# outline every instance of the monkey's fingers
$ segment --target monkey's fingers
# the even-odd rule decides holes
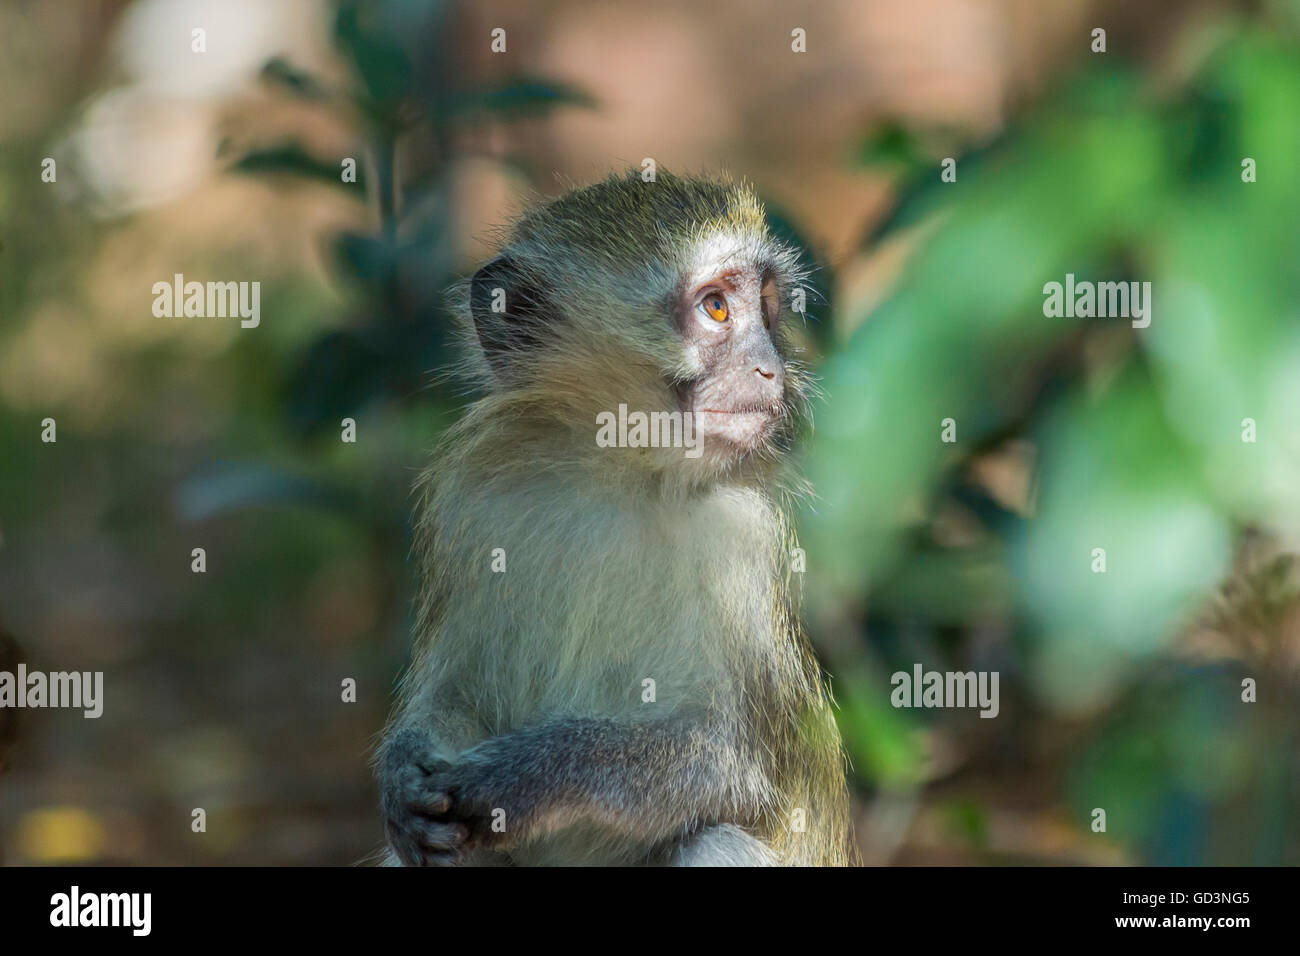
[[[417,818],[411,822],[410,833],[415,842],[427,853],[457,853],[464,848],[469,836],[468,829],[461,823],[441,823]]]
[[[446,760],[441,758],[434,749],[430,748],[422,752],[411,754],[410,759],[412,764],[427,776],[447,771],[452,765]]]
[[[448,813],[452,806],[452,799],[449,793],[443,789],[424,793],[410,799],[407,803],[408,808],[414,813],[431,817],[440,817]]]
[[[395,733],[385,750],[385,763],[389,774],[400,777],[414,771],[424,775],[445,771],[451,764],[441,757],[435,743],[426,732],[412,728],[405,728]]]
[[[459,862],[467,846],[468,832],[464,825],[453,823],[441,823],[412,815],[399,822],[389,821],[387,828],[389,843],[400,860],[407,866],[451,866]]]

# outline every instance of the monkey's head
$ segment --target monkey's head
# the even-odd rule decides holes
[[[601,421],[617,429],[618,447],[599,449],[629,466],[701,479],[773,461],[788,445],[797,415],[806,407],[803,367],[791,360],[786,328],[798,315],[790,306],[807,278],[794,250],[771,236],[760,201],[748,186],[730,182],[679,178],[661,173],[650,183],[634,172],[568,193],[527,213],[512,227],[501,250],[462,290],[477,347],[478,369],[502,410],[560,428],[581,447],[597,449]],[[681,442],[669,440],[679,422]]]

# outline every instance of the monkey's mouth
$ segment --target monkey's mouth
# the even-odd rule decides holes
[[[754,448],[766,439],[775,428],[782,415],[780,404],[739,406],[734,408],[704,407],[694,411],[695,426],[698,433],[708,440],[720,440],[736,448],[747,450]]]
[[[722,416],[735,416],[774,419],[779,416],[779,410],[774,407],[759,407],[757,408],[723,409],[713,408],[702,408],[697,410],[696,415],[704,414]]]

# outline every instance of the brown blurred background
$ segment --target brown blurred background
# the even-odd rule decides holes
[[[0,858],[9,863],[349,864],[368,857],[382,840],[367,756],[405,657],[410,589],[406,527],[409,484],[461,397],[429,385],[447,355],[435,315],[444,283],[488,254],[494,230],[526,202],[651,158],[670,171],[728,170],[749,178],[821,265],[829,303],[808,347],[823,358],[847,343],[891,292],[926,228],[872,235],[893,211],[905,179],[899,165],[863,159],[893,135],[929,162],[998,144],[1080,72],[1097,67],[1088,36],[1096,25],[1150,98],[1180,87],[1224,30],[1279,15],[1280,4],[997,0],[831,0],[804,4],[749,2],[330,3],[325,0],[73,0],[58,3],[5,0],[0,12],[0,617],[33,668],[105,671],[106,705],[99,721],[68,711],[27,711],[0,785]],[[961,725],[873,723],[855,763],[860,837],[868,862],[1269,862],[1294,853],[1294,834],[1214,835],[1201,814],[1252,815],[1255,797],[1169,798],[1143,830],[1114,839],[1087,831],[1092,796],[1070,797],[1076,757],[1123,702],[1115,690],[1082,711],[1018,705],[1008,676],[1003,720]],[[244,331],[236,321],[155,318],[150,288],[173,277],[262,281],[262,326]],[[1014,430],[971,464],[1011,511],[1031,514],[1032,441]],[[864,641],[866,611],[815,605],[819,647],[884,670],[893,650]],[[954,627],[936,627],[930,647],[1015,646],[1016,616],[996,597]],[[1293,709],[1262,719],[1275,780],[1272,820],[1295,795]],[[955,549],[970,545],[961,516],[935,508]],[[340,157],[360,160],[362,183],[337,183]],[[338,442],[341,416],[357,418],[359,442]],[[57,418],[58,444],[39,443],[40,420]],[[1110,356],[1105,333],[1070,347]],[[356,704],[340,702],[340,681],[351,676],[360,687]],[[190,572],[191,548],[207,549],[207,575]],[[190,832],[192,808],[207,809],[207,833]],[[57,159],[57,183],[40,181],[42,158]],[[507,29],[507,52],[490,52],[492,28]],[[808,53],[791,52],[791,29],[806,29]],[[192,27],[206,29],[206,54],[191,51]]]

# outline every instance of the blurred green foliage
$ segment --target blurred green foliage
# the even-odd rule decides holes
[[[459,128],[488,120],[508,121],[540,115],[560,106],[590,106],[593,100],[569,86],[520,75],[479,87],[460,86],[451,49],[429,57],[430,38],[445,38],[452,5],[435,0],[380,4],[341,0],[334,21],[334,37],[356,80],[350,89],[338,90],[279,56],[265,64],[262,79],[289,96],[324,104],[358,120],[366,150],[352,183],[341,177],[341,158],[315,156],[305,145],[291,140],[250,151],[232,163],[236,173],[330,183],[378,212],[374,233],[345,232],[326,239],[330,262],[358,308],[344,325],[299,342],[279,385],[278,405],[287,415],[286,425],[301,438],[320,435],[344,418],[387,406],[389,416],[419,393],[425,405],[443,411],[455,403],[437,374],[449,365],[449,317],[443,296],[455,277],[450,240],[453,232],[447,176],[450,144]],[[215,474],[197,475],[181,489],[180,503],[186,515],[209,517],[224,509],[298,501],[318,508],[356,507],[355,494],[265,465],[226,464]],[[398,535],[408,519],[400,504],[382,516],[384,541]]]
[[[481,88],[459,87],[450,50],[432,58],[413,41],[443,34],[450,7],[438,0],[381,4],[345,0],[337,6],[335,41],[355,69],[356,86],[336,98],[337,107],[363,117],[362,133],[371,151],[370,161],[350,190],[359,202],[376,201],[380,220],[376,234],[345,233],[330,240],[336,272],[355,288],[357,302],[365,304],[347,328],[322,335],[305,350],[286,384],[286,403],[295,429],[309,434],[372,402],[404,398],[426,387],[432,372],[448,365],[448,322],[443,297],[454,276],[451,251],[446,149],[458,126],[493,118],[508,120],[537,115],[564,105],[590,105],[590,99],[570,87],[519,76]],[[274,172],[341,182],[338,161],[315,158],[301,145],[285,144],[245,156],[235,167],[247,173]],[[325,84],[278,58],[268,63],[263,75],[295,95],[317,100],[326,97]],[[418,134],[438,145],[419,154],[415,169],[399,161],[399,143]]]
[[[1037,785],[1070,832],[1087,839],[1092,808],[1107,809],[1110,840],[1134,861],[1171,864],[1300,862],[1300,763],[1293,567],[1280,569],[1264,614],[1256,584],[1219,622],[1236,654],[1214,663],[1180,654],[1179,640],[1226,573],[1244,530],[1294,537],[1300,519],[1300,53],[1293,21],[1268,4],[1248,17],[1207,21],[1184,38],[1194,70],[1158,76],[1112,52],[989,141],[960,145],[962,133],[889,123],[864,136],[859,162],[897,177],[896,205],[865,234],[864,247],[896,240],[913,246],[904,275],[872,314],[845,314],[828,268],[815,271],[810,348],[825,392],[805,459],[816,492],[801,517],[809,624],[831,670],[859,798],[911,807],[930,796],[941,834],[967,858],[994,862],[1000,811]],[[593,105],[586,92],[530,74],[469,85],[448,36],[454,5],[436,0],[340,1],[331,26],[352,80],[340,89],[280,56],[261,71],[270,89],[345,117],[364,146],[356,184],[340,180],[340,159],[286,138],[233,159],[238,175],[326,184],[374,210],[374,228],[322,237],[348,306],[343,323],[326,324],[335,303],[306,278],[268,284],[263,307],[278,320],[235,342],[196,383],[186,428],[159,433],[160,414],[132,421],[134,395],[109,395],[106,425],[60,425],[59,447],[30,456],[31,412],[0,408],[0,493],[11,590],[81,595],[80,561],[93,562],[119,604],[88,601],[96,647],[134,661],[135,726],[174,726],[195,758],[192,740],[214,739],[212,767],[236,778],[228,737],[259,753],[248,765],[275,768],[277,785],[318,810],[338,768],[323,757],[336,750],[354,764],[383,717],[383,694],[405,655],[411,470],[464,401],[437,376],[451,362],[444,291],[455,277],[449,167],[464,148],[463,130]],[[44,151],[35,145],[0,151],[0,209],[27,231],[6,230],[0,265],[0,312],[18,316],[49,293],[41,263],[83,259],[105,232],[23,188]],[[922,661],[927,668],[1001,672],[1002,713],[899,711],[890,706],[888,674]],[[1072,272],[1079,280],[1151,281],[1153,323],[1044,317],[1043,286]],[[120,358],[112,373],[174,397],[176,379],[193,375],[163,343]],[[262,850],[293,829],[274,813],[288,798],[245,780],[247,846]],[[141,750],[122,759],[125,777],[158,778],[156,802],[194,799]],[[993,492],[979,468],[991,458],[1008,458],[1030,489],[1021,504]],[[335,716],[337,673],[360,674],[368,714]],[[214,557],[201,588],[180,571],[197,537]],[[793,217],[770,205],[773,230],[812,254]],[[343,446],[334,430],[345,415],[358,418],[367,440]],[[323,726],[305,726],[300,707],[329,695]],[[1259,704],[1240,704],[1240,677],[1260,680]],[[374,827],[371,792],[343,793]],[[526,156],[492,154],[490,159],[532,176]],[[958,182],[941,182],[937,159],[957,157]],[[1093,573],[1093,548],[1106,548],[1107,573]],[[1242,182],[1243,158],[1257,162],[1258,182]],[[939,440],[946,418],[956,421],[956,444]],[[68,733],[57,752],[94,745]],[[1258,442],[1241,441],[1245,418],[1255,421]]]
[[[828,395],[807,462],[818,495],[803,523],[814,607],[839,622],[871,607],[865,631],[890,670],[922,659],[930,666],[999,668],[1027,694],[1029,707],[1086,715],[1115,699],[1135,701],[1114,713],[1073,773],[1072,796],[1080,821],[1094,805],[1109,808],[1112,831],[1152,862],[1296,862],[1300,838],[1284,821],[1298,808],[1295,668],[1266,674],[1278,710],[1253,710],[1240,702],[1240,676],[1256,677],[1284,648],[1232,668],[1238,680],[1176,666],[1155,686],[1150,672],[1230,569],[1234,540],[1244,528],[1293,533],[1300,515],[1300,182],[1300,52],[1295,34],[1253,22],[1214,26],[1214,52],[1172,89],[1105,56],[1104,64],[1075,78],[1004,137],[959,160],[957,183],[941,183],[935,159],[905,131],[890,127],[862,151],[866,159],[901,171],[900,199],[873,240],[920,226],[924,233],[897,287],[821,370]],[[1122,318],[1045,318],[1043,285],[1071,273],[1079,280],[1151,281],[1154,306],[1150,328],[1138,329]],[[1031,518],[994,500],[972,476],[974,462],[1016,440],[1033,448]],[[863,767],[878,769],[880,753],[920,746],[910,720],[890,731],[877,712],[848,707],[848,737]],[[968,547],[936,547],[933,522],[954,507],[976,527]],[[852,703],[885,693],[883,677],[850,673],[842,696]],[[994,652],[981,651],[973,636],[991,627],[1005,639]],[[940,441],[941,421],[956,422],[956,445]],[[1093,548],[1105,548],[1107,573],[1094,573]],[[1242,181],[1246,157],[1257,163],[1258,182]],[[1258,442],[1241,440],[1247,418],[1256,422]],[[1236,805],[1253,807],[1244,816],[1213,812]]]

